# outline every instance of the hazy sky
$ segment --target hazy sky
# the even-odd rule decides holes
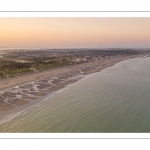
[[[33,48],[104,48],[119,47],[126,48],[124,47],[146,48],[150,48],[150,18],[0,18],[0,48],[7,48],[11,47],[20,48],[18,47],[24,48],[28,47]]]

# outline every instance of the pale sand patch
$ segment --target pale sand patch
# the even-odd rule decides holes
[[[9,101],[9,103],[19,106],[24,105],[28,103],[29,103],[29,101],[22,99],[16,99],[12,101]]]
[[[4,102],[0,103],[0,111],[6,111],[14,108],[15,106],[12,105]]]

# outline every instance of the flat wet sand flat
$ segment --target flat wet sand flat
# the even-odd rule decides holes
[[[24,99],[31,100],[37,100],[39,98],[37,97],[23,97]]]
[[[33,92],[29,94],[31,94],[37,96],[44,96],[48,93],[44,92]]]
[[[15,106],[12,105],[4,102],[0,103],[0,111],[6,111],[14,108]]]
[[[29,101],[22,99],[16,99],[12,101],[9,101],[9,103],[19,106],[24,105],[28,103],[29,103]]]

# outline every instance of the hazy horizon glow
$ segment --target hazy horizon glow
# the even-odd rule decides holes
[[[149,29],[150,25],[150,18],[0,18],[0,48],[7,48],[11,47],[20,48],[27,48],[25,47],[34,48],[111,48],[116,47],[114,48],[120,47],[124,48],[128,47],[135,48],[150,48],[150,33]]]

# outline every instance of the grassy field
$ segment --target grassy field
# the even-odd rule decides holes
[[[74,64],[73,62],[66,59],[52,59],[54,60],[46,59],[38,59],[30,60],[29,62],[27,61],[24,63],[16,61],[16,58],[15,60],[11,59],[4,58],[2,59],[1,57],[0,62],[0,79],[6,78],[10,78],[16,76],[22,75],[30,73],[37,72],[48,69],[60,67]]]

